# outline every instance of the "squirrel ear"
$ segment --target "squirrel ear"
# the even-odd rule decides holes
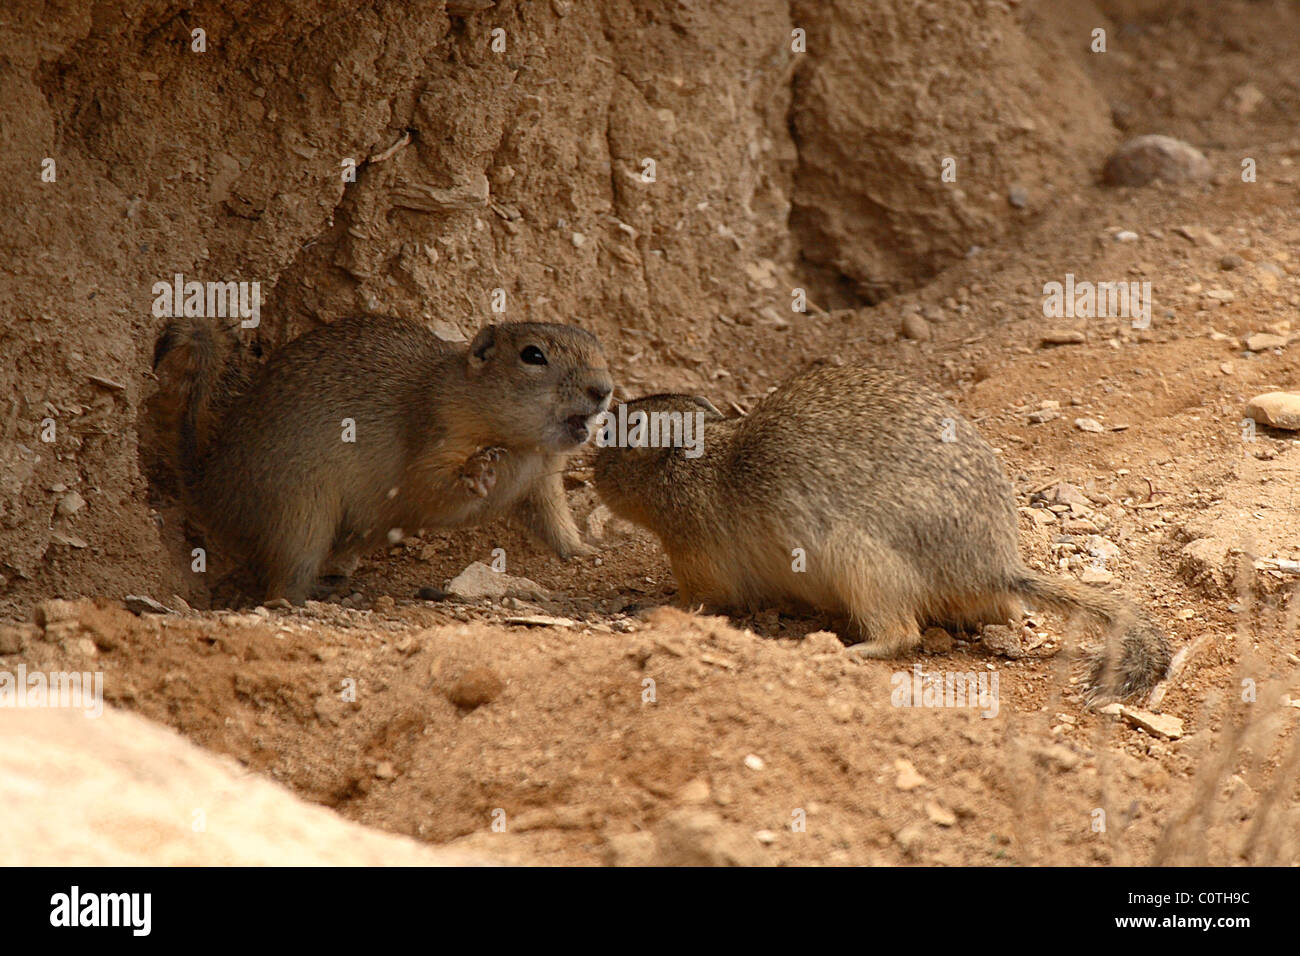
[[[470,363],[477,366],[485,363],[490,356],[496,344],[496,327],[492,325],[487,325],[476,334],[469,347]]]

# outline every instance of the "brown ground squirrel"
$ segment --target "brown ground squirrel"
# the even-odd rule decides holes
[[[1093,696],[1129,696],[1156,684],[1167,671],[1171,653],[1165,637],[1122,600],[1077,583],[1041,575],[1026,567],[1019,557],[1017,515],[1013,492],[993,450],[955,408],[927,388],[880,368],[846,367],[816,369],[788,380],[744,418],[724,419],[706,400],[684,395],[658,395],[627,403],[627,421],[634,425],[635,411],[697,415],[705,430],[699,447],[602,447],[596,455],[596,490],[615,514],[647,527],[662,540],[685,603],[747,609],[789,600],[848,617],[865,640],[854,651],[868,657],[893,657],[917,647],[925,622],[962,626],[1005,622],[1021,613],[1025,601],[1067,612],[1083,611],[1104,625],[1115,651],[1094,654],[1089,679]],[[635,438],[668,440],[653,429]]]
[[[563,559],[585,551],[563,493],[562,472],[566,457],[589,439],[593,418],[608,407],[613,384],[597,338],[575,327],[535,323],[488,325],[466,347],[444,342],[423,326],[401,319],[364,317],[342,320],[307,333],[278,350],[259,371],[244,373],[236,335],[203,319],[170,322],[157,341],[154,358],[164,413],[174,425],[174,459],[191,519],[220,545],[249,562],[268,599],[304,600],[326,565],[349,572],[360,554],[388,540],[390,529],[449,528],[481,523],[512,511]]]

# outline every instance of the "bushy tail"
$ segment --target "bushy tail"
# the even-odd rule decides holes
[[[221,328],[204,319],[178,319],[167,323],[155,345],[153,366],[160,384],[160,396],[169,412],[166,438],[170,448],[172,463],[187,486],[192,485],[202,472],[203,461],[231,403],[247,387],[247,379],[240,361],[240,347],[233,330]]]
[[[1142,617],[1127,601],[1076,582],[1048,577],[1027,570],[1013,582],[1012,589],[1025,600],[1066,614],[1083,613],[1101,624],[1106,637],[1104,646],[1088,654],[1087,694],[1090,700],[1109,698],[1125,699],[1151,689],[1167,674],[1171,658],[1170,644],[1160,629]]]

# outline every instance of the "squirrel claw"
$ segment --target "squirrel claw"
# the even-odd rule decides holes
[[[485,499],[495,486],[497,476],[493,463],[501,459],[505,453],[505,449],[500,447],[488,447],[475,452],[466,462],[459,475],[459,483],[471,494]]]

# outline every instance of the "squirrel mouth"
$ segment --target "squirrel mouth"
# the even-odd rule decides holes
[[[564,426],[567,434],[575,444],[581,445],[587,441],[590,436],[590,430],[588,426],[588,416],[580,415],[572,415],[565,419]]]

